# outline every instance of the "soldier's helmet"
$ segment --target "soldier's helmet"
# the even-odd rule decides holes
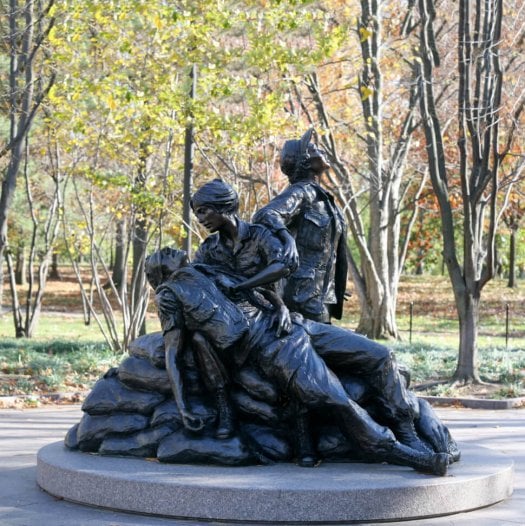
[[[282,172],[292,179],[300,177],[301,172],[307,171],[310,167],[312,159],[322,157],[326,160],[326,153],[318,148],[311,140],[313,129],[309,129],[300,140],[289,140],[285,142],[281,151],[280,164]]]

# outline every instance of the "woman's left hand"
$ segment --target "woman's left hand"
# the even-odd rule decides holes
[[[280,337],[291,332],[292,327],[292,323],[289,311],[287,307],[283,305],[279,309],[277,314],[278,328],[277,326],[276,336]]]
[[[216,281],[219,288],[228,298],[235,294],[237,285],[235,283],[232,279],[224,275],[219,274]]]

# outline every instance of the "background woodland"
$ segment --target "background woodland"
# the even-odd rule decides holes
[[[401,275],[446,274],[450,281],[460,334],[455,380],[479,382],[478,355],[479,316],[484,287],[496,276],[504,275],[510,288],[525,274],[525,247],[521,228],[524,211],[524,73],[525,2],[521,0],[323,0],[181,1],[174,3],[154,0],[6,0],[1,1],[0,106],[2,188],[0,198],[0,255],[4,303],[11,302],[16,337],[35,336],[48,278],[57,278],[64,265],[77,277],[86,320],[96,324],[113,350],[121,350],[144,329],[149,296],[142,269],[146,254],[165,244],[195,249],[204,234],[191,221],[186,198],[189,188],[219,176],[235,185],[242,196],[241,215],[246,219],[288,184],[278,167],[279,150],[286,138],[299,138],[310,126],[315,128],[318,142],[327,151],[333,167],[323,182],[337,198],[348,222],[352,288],[360,309],[356,330],[373,338],[399,338],[396,314]]]

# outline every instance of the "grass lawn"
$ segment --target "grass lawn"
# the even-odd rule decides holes
[[[89,325],[85,324],[81,313],[65,314],[53,312],[44,312],[40,318],[35,337],[33,338],[35,341],[64,340],[75,342],[94,342],[92,341],[105,342],[97,324],[93,319]],[[6,313],[0,316],[0,338],[14,338],[13,320],[10,314]],[[156,316],[152,314],[148,314],[147,323],[147,331],[152,332],[160,330],[160,324]]]
[[[37,341],[46,341],[60,339],[76,342],[95,341],[103,342],[103,338],[96,323],[92,323],[86,326],[80,313],[71,315],[56,313],[50,314],[43,314],[40,319],[34,339]],[[4,313],[0,318],[0,336],[2,339],[14,337],[14,333],[12,316],[8,313]]]
[[[452,291],[447,277],[439,276],[428,276],[403,276],[400,283],[397,310],[397,324],[403,341],[410,341],[410,307],[412,303],[412,343],[435,344],[444,344],[456,349],[459,343],[459,325]],[[507,342],[506,332],[507,312],[508,314],[508,348],[525,348],[525,282],[518,280],[518,288],[508,289],[505,279],[494,279],[483,290],[480,311],[479,348],[505,347]],[[345,306],[344,325],[350,328],[356,328],[359,318],[359,305],[355,293]]]
[[[122,359],[122,355],[110,351],[94,321],[88,327],[84,324],[81,301],[77,285],[71,278],[51,283],[35,338],[29,340],[13,338],[13,321],[9,311],[0,315],[0,395],[32,394],[46,392],[86,390],[110,367],[117,365]],[[398,306],[398,324],[403,340],[392,344],[399,361],[411,369],[413,385],[431,384],[426,394],[455,395],[449,384],[442,381],[453,374],[457,360],[458,325],[451,292],[447,278],[434,276],[409,277],[401,279]],[[503,281],[495,280],[489,284],[483,296],[480,325],[479,360],[481,377],[492,386],[489,390],[491,396],[504,397],[521,396],[524,392],[525,352],[525,293],[521,288],[507,289]],[[356,327],[359,316],[357,300],[355,294],[347,304],[343,325],[352,328]],[[147,332],[158,331],[160,327],[152,306],[147,322]],[[509,314],[509,337],[507,346],[505,334],[507,305]],[[409,334],[411,302],[413,305],[412,333],[411,344]]]

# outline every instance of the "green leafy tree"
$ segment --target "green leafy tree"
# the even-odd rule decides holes
[[[27,150],[24,146],[38,110],[54,82],[54,72],[45,66],[42,60],[48,35],[54,24],[53,8],[54,0],[46,2],[30,0],[22,2],[12,0],[2,3],[1,8],[6,24],[1,26],[3,59],[7,58],[9,64],[7,76],[2,75],[3,97],[3,112],[8,116],[9,128],[7,139],[0,149],[0,158],[7,158],[3,173],[0,197],[0,301],[1,304],[3,281],[3,261],[8,243],[8,226],[9,214],[14,197],[17,181]]]
[[[107,308],[100,321],[113,347],[122,348],[142,330],[146,303],[143,263],[147,245],[167,242],[170,237],[179,242],[184,234],[181,222],[182,201],[181,186],[184,133],[190,120],[194,131],[198,155],[193,163],[196,181],[219,175],[236,181],[254,197],[259,170],[264,170],[262,181],[273,170],[276,153],[275,132],[287,122],[287,115],[279,117],[286,94],[278,81],[279,72],[295,57],[286,41],[272,47],[271,40],[278,30],[271,25],[288,9],[279,2],[270,2],[267,10],[261,11],[259,2],[247,2],[244,11],[235,1],[213,5],[197,1],[180,2],[176,5],[136,0],[115,3],[71,0],[64,3],[61,16],[49,38],[54,48],[52,60],[60,74],[50,94],[49,112],[61,138],[63,169],[73,189],[64,218],[64,236],[69,242],[73,263],[82,252],[92,264],[92,278],[98,303]],[[130,277],[115,284],[107,257],[107,248],[115,232],[125,230],[129,235],[121,247],[121,260],[131,263]],[[308,9],[303,16],[300,5],[294,6],[284,18],[291,27],[311,20]],[[194,99],[189,97],[190,71],[193,64],[198,64],[198,89]],[[112,302],[118,305],[125,322],[124,336],[119,335],[111,308]],[[86,305],[90,303],[90,294],[85,292]]]

